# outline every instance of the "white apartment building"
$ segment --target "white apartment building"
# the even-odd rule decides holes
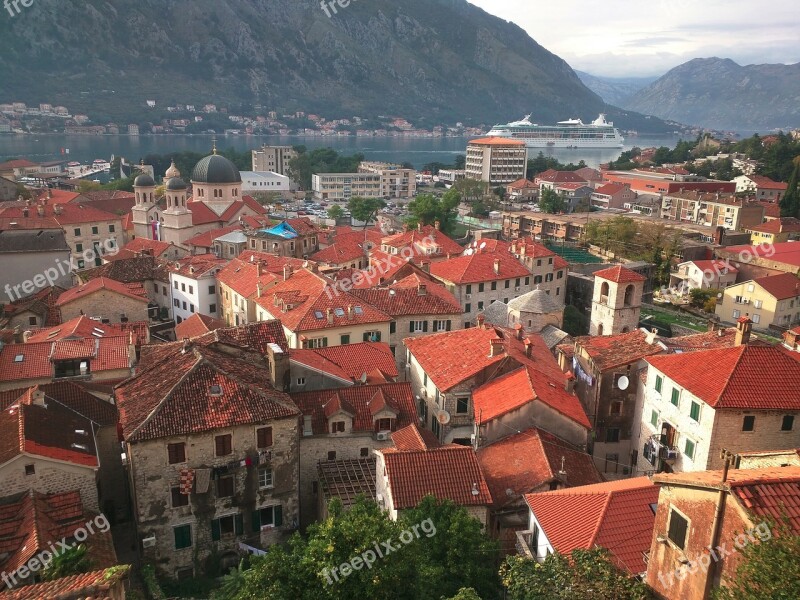
[[[416,192],[416,171],[395,164],[376,162],[362,162],[359,166],[359,172],[377,174],[381,176],[381,188],[380,197],[385,198],[413,198]]]
[[[217,284],[216,275],[223,268],[227,261],[215,258],[208,255],[203,255],[192,257],[187,257],[169,264],[168,266],[172,299],[172,316],[176,323],[180,323],[197,313],[217,318],[221,315],[217,292]]]
[[[527,145],[521,141],[493,137],[474,140],[468,143],[465,168],[466,178],[475,179],[486,182],[492,185],[502,185],[509,184],[526,177],[527,163]]]
[[[292,183],[290,178],[277,172],[267,171],[241,171],[242,186],[241,190],[243,194],[250,194],[260,192],[290,192],[292,188]]]
[[[272,172],[284,175],[288,174],[289,161],[298,156],[297,153],[291,146],[273,146],[263,145],[261,149],[252,151],[252,170],[256,172]]]
[[[312,188],[315,200],[340,201],[349,201],[351,197],[382,198],[382,175],[374,173],[322,173],[312,175]]]

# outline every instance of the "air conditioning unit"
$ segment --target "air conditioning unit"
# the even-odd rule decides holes
[[[518,292],[522,289],[521,288],[520,286],[516,286],[515,289],[516,292]]]
[[[154,536],[149,536],[151,537],[143,538],[142,540],[142,544],[143,548],[150,548],[155,546],[156,542],[156,537]]]
[[[666,461],[673,461],[677,460],[679,454],[677,450],[673,449],[668,449],[667,452]]]
[[[471,294],[466,294],[466,298],[469,299],[471,299]]]
[[[390,437],[390,432],[386,431],[381,431],[376,434],[376,440],[379,441],[389,441]]]
[[[427,397],[427,390],[424,386],[420,388],[420,396],[425,397]]]

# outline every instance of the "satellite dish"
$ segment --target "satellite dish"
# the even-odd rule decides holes
[[[476,248],[477,246],[477,241],[474,241],[472,245],[473,248]]]
[[[365,372],[361,375],[360,381],[362,384],[366,384],[367,380],[367,373]]]
[[[473,250],[472,249],[468,249],[465,251],[465,255],[467,256],[471,256],[473,254]]]
[[[485,248],[487,245],[487,243],[485,241],[481,243],[480,248],[481,250]]]
[[[437,421],[442,425],[447,425],[450,421],[451,417],[449,413],[445,410],[441,410],[437,415]]]
[[[618,378],[617,383],[617,387],[621,390],[625,390],[629,387],[630,383],[630,381],[628,377],[624,375],[623,375]]]

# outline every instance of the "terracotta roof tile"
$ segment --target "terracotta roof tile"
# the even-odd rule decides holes
[[[310,260],[330,265],[338,265],[346,264],[363,259],[366,263],[369,250],[373,247],[380,247],[383,236],[380,232],[372,229],[347,233],[337,233],[333,240],[333,244],[322,250],[310,256]]]
[[[312,416],[312,430],[315,435],[323,435],[329,432],[325,407],[334,396],[338,396],[341,402],[350,407],[354,413],[353,432],[375,432],[374,415],[369,405],[375,396],[381,394],[391,411],[397,414],[396,428],[401,428],[414,423],[417,417],[413,394],[409,383],[403,383],[387,383],[375,385],[355,386],[337,389],[295,393],[290,395],[304,416]]]
[[[134,292],[127,285],[111,279],[99,277],[81,285],[70,289],[61,294],[56,303],[59,308],[74,301],[78,301],[90,295],[100,291],[107,291],[112,293],[122,295],[145,303],[149,302],[146,297]]]
[[[254,298],[258,292],[258,284],[262,284],[262,290],[271,287],[283,279],[284,268],[289,265],[294,269],[302,268],[304,261],[298,259],[251,251],[245,251],[237,258],[230,261],[217,275],[217,280],[230,288],[244,298]]]
[[[496,252],[492,253],[479,251],[469,256],[462,256],[431,264],[430,273],[441,280],[458,284],[476,283],[526,277],[532,275],[517,259],[505,252]]]
[[[572,182],[586,184],[586,180],[573,171],[559,171],[552,169],[550,169],[537,175],[535,179],[536,182],[565,183]]]
[[[394,449],[380,450],[384,457],[386,473],[391,491],[394,508],[398,510],[412,508],[418,505],[425,496],[432,495],[439,499],[448,499],[462,506],[487,506],[492,504],[492,498],[472,447],[449,445],[426,450],[401,451]],[[472,494],[474,488],[478,493]]]
[[[496,508],[499,508],[540,487],[561,480],[559,473],[562,469],[566,472],[566,485],[570,487],[599,483],[603,480],[596,467],[591,456],[579,448],[541,429],[534,428],[510,436],[478,449],[477,454],[482,471],[487,481]]]
[[[442,445],[433,433],[433,432],[427,429],[421,429],[414,423],[392,433],[391,437],[395,447],[398,451],[419,450],[425,450],[437,448]]]
[[[766,346],[743,345],[726,348],[703,350],[697,352],[647,357],[647,363],[711,406],[718,409],[781,410],[800,410],[800,363],[777,348]]]
[[[783,300],[800,296],[800,279],[792,273],[783,273],[782,274],[774,275],[758,278],[753,281],[778,300]]]
[[[525,146],[525,142],[519,140],[515,140],[499,137],[488,137],[468,141],[468,145],[473,145],[494,146],[501,147],[505,146],[514,147],[518,147]]]
[[[416,274],[412,274],[387,286],[364,289],[354,289],[350,292],[393,318],[404,316],[426,316],[431,315],[460,317],[462,310],[460,305],[452,294],[448,291],[437,281],[429,281]]]
[[[664,349],[654,340],[653,344],[647,342],[648,334],[638,329],[631,332],[608,336],[583,336],[575,339],[576,348],[582,348],[589,356],[596,367],[601,371],[633,363],[646,357],[661,353]]]
[[[367,373],[367,381],[371,383],[378,383],[395,379],[398,375],[395,358],[387,344],[379,342],[362,342],[352,344],[315,349],[295,349],[290,351],[290,357],[292,361],[329,374],[351,383],[359,381],[363,375]]]
[[[615,266],[595,272],[594,276],[618,283],[628,283],[646,281],[646,277],[629,269],[620,265]]]
[[[426,225],[390,236],[384,237],[381,243],[384,246],[396,249],[399,254],[403,249],[411,247],[416,255],[411,260],[418,262],[435,257],[440,257],[450,255],[459,255],[465,249],[445,234],[433,226]]]
[[[184,246],[193,246],[195,247],[209,249],[213,247],[213,241],[217,238],[235,231],[241,231],[245,228],[239,223],[221,228],[216,228],[210,231],[202,233],[189,239],[184,242]]]
[[[59,325],[33,331],[26,343],[50,342],[67,339],[95,339],[113,337],[127,337],[133,332],[136,344],[149,343],[149,324],[145,322],[132,322],[117,324],[105,324],[82,315]]]
[[[194,338],[215,330],[226,327],[225,322],[203,314],[195,313],[190,317],[175,326],[175,335],[178,340],[182,340],[185,338]]]
[[[82,600],[110,600],[114,593],[112,590],[128,577],[129,566],[122,569],[118,568],[99,570],[83,574],[70,576],[2,592],[0,592],[0,600],[63,600],[75,598]]]
[[[556,551],[567,555],[576,549],[589,549],[598,545],[609,550],[618,565],[632,574],[638,574],[648,570],[643,556],[650,548],[655,516],[651,506],[658,502],[659,489],[646,477],[636,478],[526,495],[526,501],[539,522],[544,533]],[[573,515],[572,519],[564,519],[565,514]]]

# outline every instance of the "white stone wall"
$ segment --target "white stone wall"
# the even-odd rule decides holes
[[[0,498],[31,490],[47,494],[68,492],[78,490],[85,509],[94,512],[100,512],[96,480],[96,472],[94,468],[26,455],[21,455],[0,466]],[[26,465],[33,465],[35,471],[34,475],[25,475]]]

